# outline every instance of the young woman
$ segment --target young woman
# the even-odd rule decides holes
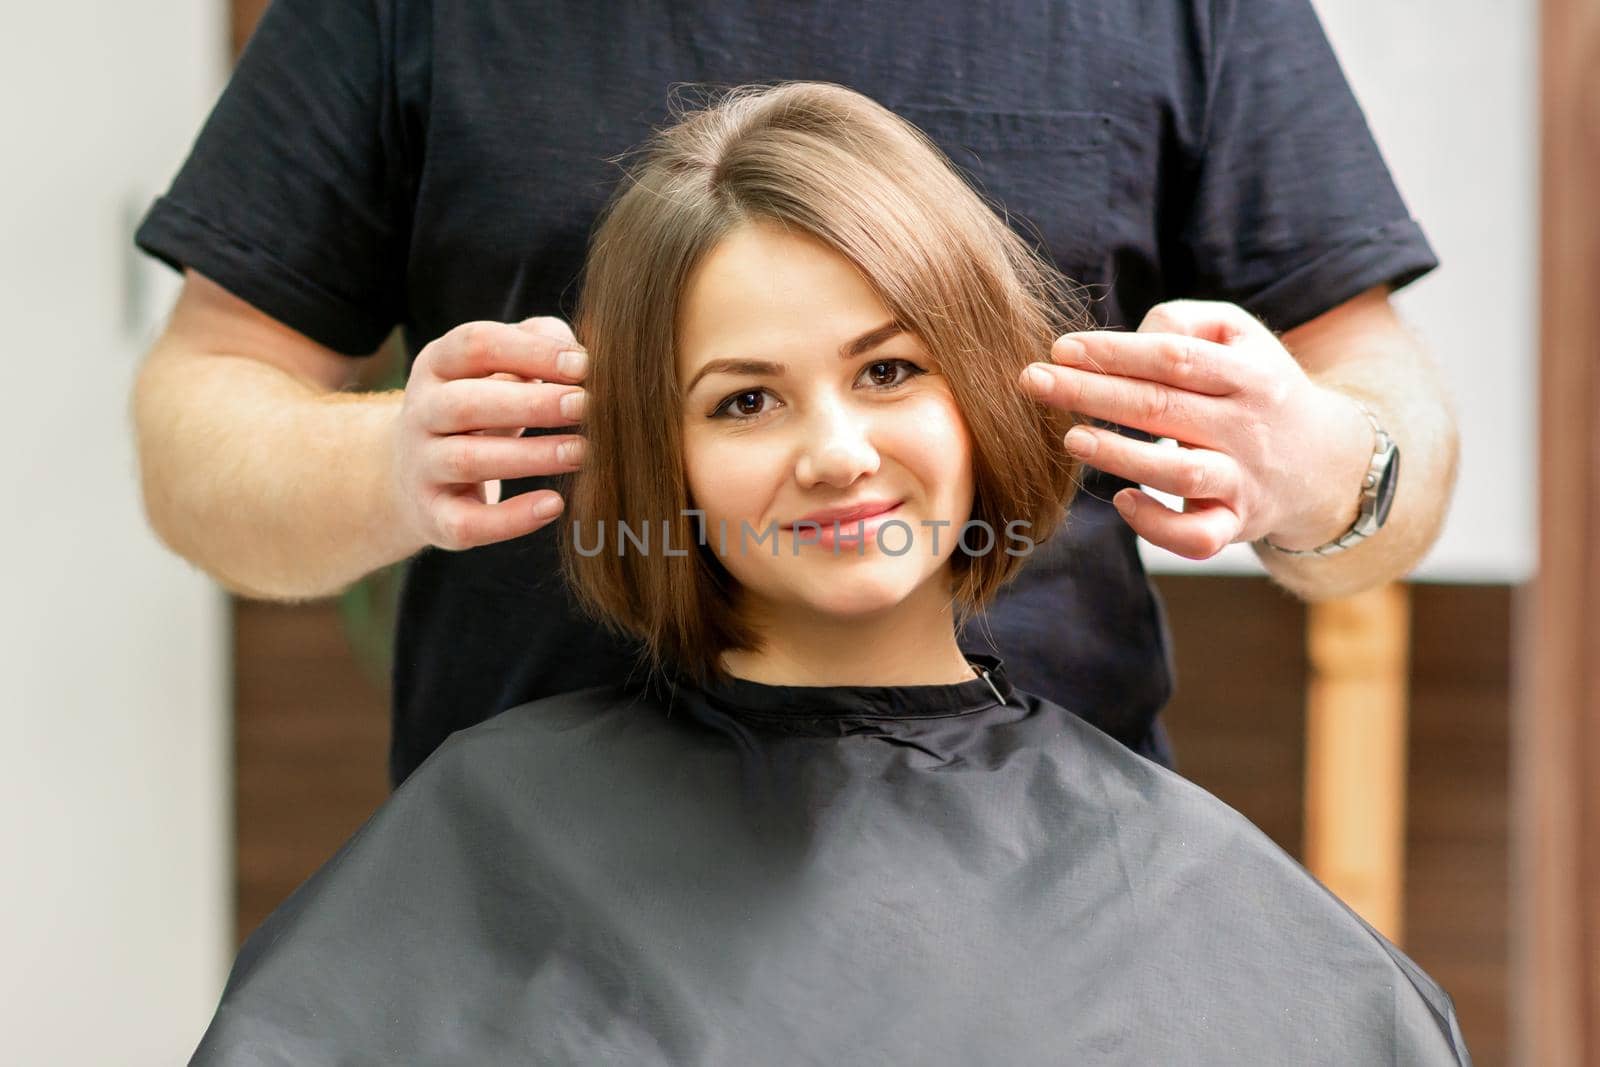
[[[524,705],[453,737],[245,945],[196,1060],[231,1063],[1459,1063],[1467,1059],[1448,996],[1234,811],[1054,705],[1013,687],[997,658],[963,656],[956,633],[1064,516],[1075,482],[1059,418],[1023,398],[1017,376],[1082,316],[1067,288],[905,122],[840,86],[791,83],[737,90],[658,135],[595,233],[575,327],[594,361],[584,428],[590,451],[572,489],[564,552],[573,588],[600,618],[643,639],[651,659],[618,684]]]

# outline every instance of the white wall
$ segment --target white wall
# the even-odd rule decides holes
[[[1532,575],[1535,561],[1537,172],[1537,4],[1469,4],[1440,0],[1316,0],[1316,6],[1402,194],[1436,249],[1442,266],[1395,296],[1395,305],[1440,363],[1457,404],[1461,437],[1461,465],[1454,503],[1440,540],[1413,577],[1424,580],[1521,582]],[[1140,542],[1149,569],[1170,572],[1264,573],[1251,548],[1239,543],[1201,564]]]
[[[225,8],[214,0],[93,0],[27,6],[0,36],[0,128],[6,131],[7,164],[0,171],[0,313],[7,351],[0,443],[6,458],[5,596],[0,600],[0,719],[10,754],[0,782],[0,839],[6,874],[0,885],[0,1003],[4,1003],[4,1061],[31,1064],[174,1064],[187,1059],[212,1012],[231,956],[231,817],[227,784],[230,710],[226,599],[213,584],[161,547],[146,528],[139,499],[128,405],[128,389],[153,322],[124,310],[132,253],[128,215],[167,183],[220,87],[226,63]],[[147,307],[161,306],[175,291],[173,272],[139,266]]]

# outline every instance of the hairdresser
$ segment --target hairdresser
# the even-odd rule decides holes
[[[1024,5],[800,3],[778,5],[278,0],[269,7],[186,161],[137,231],[138,246],[184,272],[176,308],[139,374],[132,399],[149,521],[167,544],[238,595],[284,601],[331,596],[377,568],[405,560],[393,679],[392,777],[400,782],[450,733],[528,700],[618,679],[634,668],[636,648],[579,613],[557,573],[558,478],[581,465],[585,359],[567,327],[588,235],[621,170],[612,157],[670,119],[669,96],[685,85],[807,79],[844,83],[898,111],[930,136],[1014,224],[1084,288],[1100,329],[1063,337],[1016,384],[1036,400],[1096,419],[1063,441],[1093,469],[1066,522],[962,637],[967,649],[1002,655],[1016,684],[1075,712],[1140,753],[1172,761],[1158,717],[1174,686],[1163,610],[1141,567],[1135,537],[1195,560],[1248,541],[1280,585],[1307,600],[1343,595],[1404,575],[1435,539],[1454,479],[1457,438],[1432,362],[1393,312],[1389,294],[1438,265],[1396,189],[1307,0]],[[398,325],[410,369],[404,390],[364,395],[341,389]],[[1136,488],[1139,483],[1186,499],[1181,513]]]

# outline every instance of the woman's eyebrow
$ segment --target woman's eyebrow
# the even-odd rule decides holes
[[[884,343],[905,331],[904,326],[896,320],[892,320],[863,334],[840,348],[839,354],[842,359],[851,359],[863,354]]]
[[[753,359],[726,358],[713,360],[702,365],[690,380],[685,388],[685,393],[691,391],[702,378],[713,373],[760,376],[780,376],[788,370],[784,363]],[[870,330],[842,346],[838,353],[841,359],[853,359],[873,349],[904,332],[904,326],[897,321],[892,320]]]
[[[713,373],[725,373],[739,375],[764,376],[780,376],[787,371],[787,365],[782,363],[751,359],[716,359],[703,364],[690,380],[684,390],[685,393],[691,392],[701,379]]]

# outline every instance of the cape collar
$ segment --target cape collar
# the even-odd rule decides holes
[[[780,732],[830,736],[867,731],[911,720],[937,719],[974,714],[1012,704],[1014,691],[1000,658],[989,654],[967,653],[967,658],[976,671],[970,681],[946,684],[889,686],[815,686],[775,685],[734,677],[703,684],[679,677],[670,699],[704,719],[706,712]]]

